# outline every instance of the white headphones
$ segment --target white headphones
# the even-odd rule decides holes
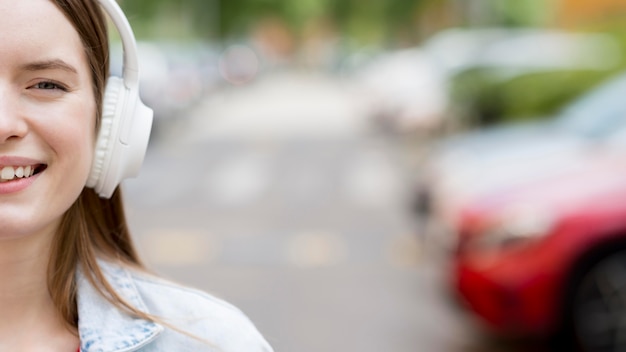
[[[110,198],[116,187],[126,178],[135,177],[138,173],[145,155],[152,125],[153,111],[142,103],[139,97],[139,77],[136,41],[129,23],[123,12],[115,0],[97,0],[116,26],[122,40],[123,52],[123,73],[122,78],[112,76],[108,78],[103,102],[101,122],[97,139],[93,163],[86,186],[92,188],[103,198]]]

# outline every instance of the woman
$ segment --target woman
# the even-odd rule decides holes
[[[126,225],[120,192],[117,188],[110,199],[101,199],[94,190],[85,186],[92,172],[97,131],[101,126],[103,99],[108,72],[108,45],[105,19],[96,0],[0,0],[0,143],[0,351],[90,351],[272,351],[270,347],[253,325],[239,310],[209,295],[164,281],[148,274],[139,260]]]

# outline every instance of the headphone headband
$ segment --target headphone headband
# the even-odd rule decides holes
[[[139,70],[136,41],[131,27],[121,8],[115,0],[97,0],[114,24],[121,38],[123,47],[123,76],[124,84],[128,89],[132,89],[138,87],[139,75]]]

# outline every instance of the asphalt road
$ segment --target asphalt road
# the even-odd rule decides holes
[[[237,305],[247,313],[277,351],[318,352],[348,351],[371,352],[408,352],[515,351],[522,347],[495,341],[484,334],[479,325],[458,306],[446,287],[445,267],[422,241],[418,222],[409,210],[417,151],[404,142],[374,130],[363,117],[358,97],[345,84],[315,75],[281,75],[249,86],[216,92],[180,119],[160,124],[139,178],[125,182],[130,222],[140,250],[149,265],[167,277],[208,291]]]

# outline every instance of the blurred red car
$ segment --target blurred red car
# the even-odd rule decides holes
[[[626,349],[626,163],[610,163],[605,160],[589,167],[587,172],[553,178],[482,198],[466,206],[458,225],[459,239],[457,250],[453,256],[453,283],[456,290],[471,309],[494,331],[507,335],[548,337],[564,331],[584,351],[621,351]]]

